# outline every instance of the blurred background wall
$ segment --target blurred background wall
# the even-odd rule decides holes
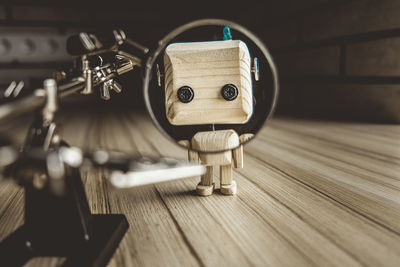
[[[0,2],[0,88],[6,88],[8,83],[14,80],[25,80],[27,88],[39,86],[42,78],[51,76],[53,70],[68,67],[73,59],[65,52],[65,41],[67,37],[82,30],[110,30],[118,27],[127,31],[129,37],[151,48],[155,46],[158,40],[176,26],[194,19],[212,17],[229,19],[242,24],[260,36],[270,49],[277,63],[281,82],[281,95],[278,106],[278,114],[283,115],[332,119],[400,123],[400,0],[313,0],[215,1],[146,1],[142,2],[117,0],[105,2],[84,1],[78,2],[56,1],[13,1]],[[124,93],[111,101],[143,107],[141,92],[140,72],[122,78],[121,82],[125,88]]]

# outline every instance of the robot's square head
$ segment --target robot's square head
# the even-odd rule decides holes
[[[174,125],[209,124],[232,124],[246,123],[253,113],[252,97],[251,63],[249,51],[245,43],[239,40],[226,40],[222,41],[179,43],[170,44],[166,49],[164,57],[165,79],[166,112],[169,122]]]

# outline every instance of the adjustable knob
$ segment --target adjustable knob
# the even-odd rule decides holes
[[[100,85],[100,94],[102,99],[105,100],[109,100],[110,98],[110,91],[109,86],[105,83],[103,83],[101,87]]]
[[[85,58],[82,62],[83,75],[85,79],[85,87],[81,92],[81,94],[85,94],[85,95],[93,93],[93,75],[92,71],[89,66],[89,61],[86,59]]]
[[[120,93],[122,90],[122,86],[120,84],[113,80],[111,80],[111,85],[112,89],[117,93]]]
[[[104,91],[104,96],[102,93],[102,98],[106,100],[110,99],[110,95],[109,91],[112,90],[116,92],[116,93],[120,93],[122,90],[122,86],[118,83],[112,79],[108,80],[109,81],[104,82],[102,91]]]

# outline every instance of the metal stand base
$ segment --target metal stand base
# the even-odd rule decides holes
[[[21,266],[33,257],[53,256],[51,257],[67,257],[66,261],[62,266],[66,267],[73,266],[106,266],[127,230],[129,226],[127,221],[124,215],[115,214],[117,215],[91,215],[92,227],[92,238],[86,241],[83,235],[81,240],[76,240],[72,244],[71,240],[64,240],[60,239],[56,236],[48,236],[48,233],[42,233],[34,232],[24,225],[18,229],[4,240],[0,245],[0,257],[2,266]],[[64,229],[60,228],[60,232],[64,231],[69,232],[68,228]]]
[[[125,216],[120,214],[113,214],[95,215],[91,214],[89,206],[79,171],[71,168],[65,180],[66,193],[58,196],[50,193],[45,190],[38,190],[31,186],[25,186],[25,224],[5,239],[0,245],[0,265],[10,267],[21,266],[33,257],[44,256],[66,257],[67,259],[63,266],[86,267],[105,267],[121,241],[129,226]]]
[[[34,179],[36,175],[44,175],[48,177],[48,161],[36,161],[29,158],[22,158],[8,171],[12,174],[19,177],[18,181],[22,183],[25,189],[25,224],[5,239],[0,245],[0,266],[14,267],[21,266],[33,257],[46,256],[65,257],[67,258],[63,266],[84,267],[105,267],[121,241],[129,226],[125,216],[118,214],[93,215],[91,213],[79,170],[65,165],[62,178],[50,178],[48,183],[36,187],[34,182],[28,182],[23,179]],[[51,146],[51,141],[55,133],[55,123],[45,125],[40,115],[34,122],[29,132],[24,148],[25,152],[32,148],[42,148],[47,151]],[[61,141],[61,145],[68,146],[65,142]]]

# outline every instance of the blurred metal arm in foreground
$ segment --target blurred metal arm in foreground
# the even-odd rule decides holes
[[[32,186],[38,190],[47,189],[52,194],[58,195],[65,193],[63,180],[68,172],[68,168],[78,168],[82,170],[88,170],[94,168],[105,168],[110,170],[111,174],[108,180],[115,188],[129,188],[179,179],[187,177],[193,177],[202,175],[205,171],[204,166],[170,158],[160,158],[137,156],[130,155],[119,152],[98,150],[93,152],[84,153],[81,149],[74,147],[62,146],[58,148],[47,151],[36,148],[20,153],[13,147],[5,143],[0,149],[0,170],[4,170],[4,174],[5,178],[13,179],[22,186],[27,185]]]
[[[130,157],[121,153],[98,151],[91,154],[82,152],[77,148],[71,148],[61,141],[62,139],[57,132],[57,125],[53,121],[60,99],[74,93],[93,94],[94,88],[99,87],[101,97],[105,100],[110,99],[110,91],[121,92],[122,88],[115,80],[115,78],[142,65],[141,55],[147,54],[148,49],[135,42],[128,39],[123,31],[115,30],[110,34],[106,35],[102,34],[98,35],[84,32],[69,38],[67,45],[68,52],[72,55],[77,56],[72,69],[67,72],[62,71],[55,73],[55,79],[49,79],[44,82],[43,88],[36,89],[31,95],[13,98],[10,102],[0,105],[0,121],[7,119],[22,113],[29,112],[42,107],[42,118],[35,121],[31,128],[22,152],[18,152],[9,145],[1,148],[0,153],[7,154],[0,162],[0,168],[6,168],[9,177],[18,177],[19,183],[23,184],[28,182],[38,189],[46,187],[55,194],[60,194],[63,190],[62,178],[66,176],[66,168],[85,168],[89,165],[105,167],[112,169],[110,180],[113,185],[120,188],[125,188],[182,178],[202,175],[205,167],[172,159],[157,159]],[[132,55],[133,50],[138,56]]]
[[[23,266],[31,257],[46,256],[61,256],[67,258],[62,266],[106,266],[110,258],[129,227],[126,217],[121,214],[92,214],[89,205],[80,173],[81,169],[90,166],[112,169],[111,183],[120,188],[124,188],[181,178],[200,175],[204,172],[203,167],[180,162],[172,159],[159,159],[137,158],[122,154],[102,151],[91,153],[84,153],[78,148],[69,147],[62,139],[54,119],[59,99],[72,93],[91,94],[96,86],[100,87],[101,97],[107,101],[110,97],[110,90],[120,93],[122,87],[114,81],[115,77],[141,65],[141,60],[129,53],[121,52],[119,48],[127,38],[122,31],[113,31],[113,37],[103,39],[92,34],[83,33],[78,36],[78,42],[72,42],[77,47],[83,47],[83,54],[77,57],[73,71],[56,73],[57,79],[44,80],[43,89],[37,89],[31,95],[23,97],[13,97],[13,101],[0,106],[0,121],[10,118],[15,115],[41,108],[30,129],[22,150],[18,150],[8,142],[0,142],[0,175],[12,179],[25,188],[25,223],[0,243],[0,262],[5,266]],[[10,96],[15,85],[10,86],[6,96]]]

